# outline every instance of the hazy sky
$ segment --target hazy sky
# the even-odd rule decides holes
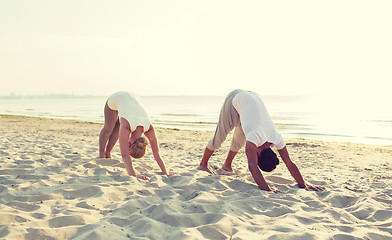
[[[234,88],[250,89],[264,95],[295,94],[321,94],[333,96],[368,96],[377,97],[389,95],[392,78],[392,1],[340,1],[283,1],[175,0],[138,1],[134,0],[112,1],[84,0],[1,0],[0,5],[0,95],[19,94],[81,94],[108,95],[117,90],[128,90],[141,95],[224,95]]]

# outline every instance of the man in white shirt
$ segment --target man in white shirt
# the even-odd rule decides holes
[[[248,167],[255,181],[260,189],[268,191],[279,192],[279,190],[271,189],[263,177],[259,169],[269,172],[275,169],[280,162],[271,147],[275,147],[289,171],[300,187],[308,190],[312,189],[317,191],[323,189],[320,187],[314,187],[306,184],[298,168],[291,160],[288,153],[285,142],[273,123],[263,102],[259,96],[253,92],[238,89],[231,92],[226,98],[221,111],[218,124],[213,138],[208,143],[198,169],[211,172],[208,167],[208,161],[216,149],[218,149],[231,131],[235,129],[230,149],[222,169],[228,171],[232,171],[231,165],[234,158],[240,149],[245,145],[245,150],[248,161]]]

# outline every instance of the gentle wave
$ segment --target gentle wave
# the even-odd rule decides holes
[[[192,117],[190,116],[197,117],[201,115],[197,114],[181,114],[169,113],[165,113],[161,115],[165,116],[169,116],[184,117]]]

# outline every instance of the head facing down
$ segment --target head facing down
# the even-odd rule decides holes
[[[139,137],[141,138],[137,138],[131,145],[129,149],[130,156],[134,157],[135,158],[140,158],[144,156],[146,152],[146,146],[148,145],[147,140],[143,137]]]
[[[274,170],[279,163],[279,160],[275,153],[271,148],[266,148],[268,149],[264,149],[259,155],[258,160],[258,165],[261,170],[266,172],[270,172]]]

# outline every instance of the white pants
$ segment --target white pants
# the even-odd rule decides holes
[[[243,91],[238,89],[229,93],[225,100],[220,113],[219,120],[215,133],[212,139],[207,143],[207,148],[213,151],[219,148],[226,138],[229,133],[234,129],[234,135],[231,144],[230,151],[237,152],[245,145],[246,139],[244,132],[241,126],[240,117],[237,111],[233,106],[232,101],[236,94]]]

